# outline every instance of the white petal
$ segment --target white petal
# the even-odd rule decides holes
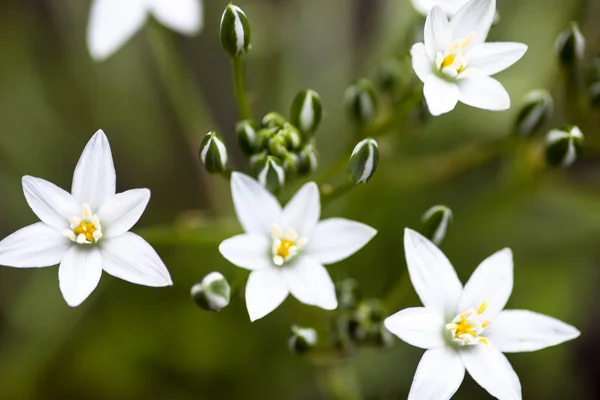
[[[197,34],[201,30],[203,23],[202,8],[202,4],[201,0],[149,0],[149,6],[155,17],[164,25],[182,34],[191,35]]]
[[[475,69],[478,73],[489,76],[497,73],[506,69],[521,59],[527,50],[528,46],[521,43],[501,42],[495,43],[482,43],[471,50],[469,54],[469,68]]]
[[[317,184],[313,182],[309,182],[304,185],[285,206],[283,210],[281,226],[284,228],[292,228],[296,230],[301,238],[308,236],[318,223],[321,211],[320,204],[320,196]]]
[[[417,368],[410,390],[408,397],[409,400],[447,400],[451,398],[460,386],[464,378],[465,370],[459,355],[455,350],[445,347],[427,350],[424,354]]]
[[[368,243],[375,235],[377,231],[369,226],[358,222],[340,218],[331,218],[320,222],[309,237],[307,246],[303,250],[305,254],[315,259],[323,264],[331,264],[342,260],[350,256],[358,251]]]
[[[234,205],[238,219],[246,233],[255,233],[271,235],[273,228],[273,224],[279,221],[281,214],[281,207],[276,198],[255,180],[245,174],[234,172],[231,177],[231,188]]]
[[[466,3],[466,0],[412,0],[413,7],[420,13],[423,15],[427,15],[432,8],[436,5],[440,6],[443,10],[446,15],[450,16],[456,13],[460,7]]]
[[[54,228],[61,230],[68,228],[68,219],[75,215],[79,215],[81,211],[75,199],[69,193],[50,182],[42,179],[29,176],[23,176],[22,182],[24,193],[26,200],[33,212],[39,217],[41,221]]]
[[[100,250],[96,246],[74,245],[67,251],[62,260],[59,267],[59,286],[65,300],[69,306],[75,307],[81,304],[93,291],[98,285],[102,272],[102,268]]]
[[[450,24],[454,40],[466,39],[469,35],[474,34],[473,45],[485,42],[489,31],[494,19],[496,8],[496,0],[471,0],[457,11],[455,15],[451,18]]]
[[[273,262],[270,256],[270,241],[266,236],[257,234],[241,234],[225,240],[219,245],[219,250],[223,256],[230,262],[236,266],[252,270],[269,267],[273,267]]]
[[[387,329],[405,342],[416,347],[427,349],[444,346],[445,342],[443,335],[444,327],[446,322],[443,316],[437,312],[423,307],[416,307],[402,310],[391,316],[385,319],[384,324]]]
[[[506,90],[501,83],[493,78],[485,76],[473,75],[467,78],[461,79],[457,81],[460,93],[459,98],[461,102],[470,106],[487,110],[498,111],[506,110],[510,108],[510,98]]]
[[[104,131],[100,130],[95,133],[86,146],[75,169],[72,186],[72,194],[80,204],[88,203],[93,212],[97,212],[106,200],[114,195],[116,191],[116,175],[109,143]]]
[[[64,255],[73,243],[58,231],[41,222],[24,227],[0,241],[0,265],[22,268],[43,267],[55,265],[59,264]]]
[[[141,285],[155,287],[162,287],[172,285],[172,281],[169,273],[165,265],[151,245],[146,242],[143,238],[131,232],[127,232],[118,237],[102,240],[101,244],[102,260],[102,269],[111,275],[129,282]]]
[[[429,58],[426,51],[425,45],[422,43],[417,43],[412,46],[411,51],[411,55],[412,65],[413,69],[418,77],[424,83],[429,76],[429,75],[433,73],[433,62]]]
[[[505,310],[498,315],[486,331],[486,335],[490,340],[493,346],[503,352],[526,352],[539,350],[548,347],[557,345],[576,338],[581,334],[576,328],[557,319],[541,314],[525,310]]]
[[[438,6],[434,6],[429,13],[426,20],[424,31],[424,43],[429,60],[434,60],[438,52],[444,53],[448,48],[452,41],[452,32],[447,18],[442,9]]]
[[[289,293],[281,271],[275,268],[266,268],[257,270],[251,272],[246,285],[246,291],[245,295],[247,308],[251,321],[254,321],[263,317],[278,307],[285,299]]]
[[[288,288],[292,295],[305,304],[317,306],[327,310],[332,310],[337,308],[337,302],[334,285],[329,274],[325,268],[316,260],[306,256],[301,256],[291,266],[281,268]]]
[[[452,265],[443,253],[431,242],[419,233],[407,228],[405,229],[404,244],[409,274],[414,287],[424,306],[435,311],[448,318],[453,318],[457,312],[457,308],[462,290],[462,286]]]
[[[98,216],[102,225],[103,237],[108,238],[118,236],[130,230],[137,222],[145,210],[150,199],[150,191],[147,189],[132,189],[122,193],[116,194],[106,200],[98,212]]]
[[[146,0],[94,0],[91,8],[87,36],[88,47],[91,55],[94,59],[99,61],[107,58],[120,48],[124,43],[140,29],[146,20],[147,12]]]
[[[459,90],[456,83],[439,77],[433,74],[430,74],[424,84],[424,94],[429,111],[434,117],[452,111],[455,107],[459,99]]]
[[[491,346],[481,345],[469,346],[460,352],[461,358],[468,372],[475,381],[490,394],[500,400],[522,400],[521,385],[519,379],[506,357],[497,349],[492,344]]]
[[[485,313],[486,319],[493,319],[502,311],[511,295],[513,284],[513,257],[510,249],[506,248],[497,252],[483,261],[473,273],[465,286],[459,303],[458,312],[462,312],[470,308],[478,309],[485,300],[488,304]]]

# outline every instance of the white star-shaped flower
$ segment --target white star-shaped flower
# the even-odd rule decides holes
[[[415,289],[425,307],[406,308],[385,320],[385,327],[405,342],[427,350],[419,363],[408,398],[439,400],[450,399],[462,383],[466,369],[475,381],[493,396],[501,400],[516,400],[522,398],[520,380],[503,353],[535,351],[576,338],[580,333],[576,328],[551,317],[525,310],[503,310],[511,294],[513,285],[513,265],[511,249],[505,249],[493,254],[481,263],[463,288],[452,265],[442,252],[426,238],[406,228],[404,242],[409,275]]]
[[[182,34],[191,36],[198,33],[202,28],[203,23],[202,14],[202,0],[94,0],[91,8],[87,36],[88,46],[91,56],[96,60],[100,61],[106,59],[119,49],[127,40],[140,30],[145,23],[149,15],[154,16],[162,24]]]
[[[104,133],[100,130],[91,139],[86,146],[74,171],[71,194],[48,181],[25,175],[22,180],[26,201],[41,221],[23,228],[0,241],[0,265],[21,268],[45,267],[59,264],[59,287],[67,304],[74,307],[82,303],[98,285],[103,270],[111,275],[136,284],[157,287],[172,285],[169,272],[153,248],[141,237],[128,231],[139,220],[150,199],[150,191],[146,189],[134,189],[116,194],[116,175],[109,143]]]
[[[246,302],[249,315],[252,321],[262,318],[280,305],[290,293],[301,302],[330,310],[338,308],[334,285],[324,265],[335,263],[352,255],[368,243],[376,233],[374,229],[364,224],[340,218],[333,218],[319,222],[321,210],[318,186],[314,182],[306,183],[282,209],[276,198],[255,180],[243,174],[234,172],[231,178],[231,190],[236,213],[245,233],[228,239],[222,242],[219,249],[223,256],[236,266],[251,270],[246,287]]]
[[[471,0],[456,12],[449,22],[443,10],[437,6],[433,7],[426,20],[424,32],[424,42],[413,45],[411,52],[413,69],[418,77],[424,84],[424,94],[430,113],[435,116],[446,113],[454,109],[458,101],[471,106],[488,110],[507,110],[510,106],[510,98],[502,84],[490,76],[511,66],[525,54],[527,48],[525,44],[508,42],[484,43],[494,18],[496,4],[495,0]]]
[[[455,14],[458,10],[468,2],[468,0],[411,0],[414,8],[422,15],[427,15],[431,11],[433,7],[437,6],[441,8],[447,16],[451,16]]]

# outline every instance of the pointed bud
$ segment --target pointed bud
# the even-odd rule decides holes
[[[211,131],[206,136],[202,142],[200,149],[200,160],[208,172],[213,173],[221,173],[225,171],[229,168],[228,163],[228,156],[226,147],[220,135],[216,131]]]
[[[306,145],[298,154],[299,158],[298,173],[301,175],[306,175],[316,170],[318,166],[318,162],[317,155],[316,151],[313,145]]]
[[[195,284],[191,289],[191,295],[194,301],[202,308],[209,311],[219,311],[227,306],[230,300],[230,287],[228,282],[222,274],[218,272],[211,272],[199,283]]]
[[[256,124],[250,120],[245,120],[239,122],[236,126],[236,133],[238,138],[238,142],[244,154],[249,156],[255,154],[260,150],[259,143],[258,133],[256,128]]]
[[[291,108],[290,119],[292,124],[296,127],[307,137],[311,137],[316,131],[322,119],[322,104],[318,93],[312,90],[305,90],[298,93],[294,99]]]
[[[266,114],[263,118],[261,122],[261,127],[264,128],[275,128],[279,129],[283,128],[286,123],[287,122],[283,116],[278,113],[274,112],[273,112]]]
[[[292,328],[292,335],[288,342],[289,349],[294,353],[299,354],[304,354],[312,349],[316,346],[317,342],[317,333],[315,329],[309,328],[301,327],[294,325]]]
[[[292,125],[289,123],[285,123],[282,129],[279,131],[283,136],[285,140],[287,149],[294,151],[298,151],[302,143],[301,133]]]
[[[365,125],[373,121],[377,115],[377,101],[375,91],[371,83],[365,79],[360,79],[346,90],[344,102],[350,118],[356,123],[361,125]]]
[[[287,143],[284,135],[280,131],[276,134],[269,140],[268,147],[269,154],[276,157],[280,158],[284,158],[288,153],[287,147]]]
[[[278,192],[283,186],[285,182],[285,172],[278,159],[272,156],[267,156],[258,168],[257,175],[257,179],[265,188],[274,193]]]
[[[584,57],[585,49],[585,39],[580,31],[577,22],[571,22],[568,28],[561,32],[557,38],[555,43],[555,47],[562,65],[566,67],[571,67]]]
[[[289,176],[297,173],[298,171],[299,161],[299,157],[297,154],[288,152],[284,158],[283,159],[283,163],[282,163],[286,176]]]
[[[232,4],[229,4],[223,13],[220,26],[220,36],[223,47],[228,54],[232,57],[240,56],[246,53],[250,48],[250,27],[246,15],[239,7]]]
[[[268,154],[265,150],[255,154],[251,156],[249,160],[251,168],[254,174],[257,175],[259,170],[260,170],[266,161],[266,156],[267,158]]]
[[[520,135],[527,136],[541,129],[546,122],[551,118],[554,107],[554,103],[552,97],[548,91],[544,90],[535,90],[528,93],[524,98],[525,103],[521,109],[517,118],[517,130]]]
[[[448,207],[441,205],[437,205],[432,207],[427,211],[423,215],[421,219],[423,225],[421,231],[425,237],[429,238],[434,243],[439,246],[444,239],[449,225],[452,220],[452,212]]]
[[[574,126],[572,127],[565,127],[559,130],[553,130],[548,133],[546,137],[546,159],[549,165],[558,166],[565,168],[572,165],[581,152],[584,138],[582,133],[578,127]]]
[[[277,132],[277,128],[266,128],[264,129],[260,129],[258,132],[258,146],[259,150],[267,150],[269,145],[269,140],[270,142],[271,138],[275,136]]]
[[[377,168],[379,159],[379,151],[377,142],[371,138],[366,138],[356,145],[352,153],[348,166],[348,172],[350,173],[352,180],[356,183],[367,183],[374,174]]]

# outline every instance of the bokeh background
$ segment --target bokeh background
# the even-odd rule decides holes
[[[24,200],[19,179],[26,174],[42,177],[69,189],[74,166],[87,140],[100,127],[107,133],[113,149],[120,190],[145,186],[152,190],[152,201],[135,230],[154,245],[172,273],[174,287],[156,289],[132,285],[105,274],[96,292],[81,306],[73,310],[64,303],[57,285],[57,269],[0,269],[0,399],[405,399],[422,351],[396,340],[392,348],[363,348],[350,357],[297,356],[286,348],[292,323],[315,326],[321,334],[319,352],[327,352],[331,313],[302,305],[292,297],[266,318],[250,324],[240,289],[236,291],[229,307],[218,313],[203,312],[190,300],[189,288],[207,273],[217,269],[234,282],[239,271],[218,255],[218,242],[242,230],[235,219],[226,181],[204,173],[197,157],[199,143],[208,130],[219,130],[226,139],[235,167],[247,170],[232,131],[237,117],[228,59],[218,39],[219,20],[227,0],[205,0],[205,30],[195,38],[181,37],[152,21],[107,62],[94,63],[88,55],[85,38],[90,0],[3,0],[0,4],[0,229],[1,237],[37,220]],[[571,20],[580,19],[591,56],[598,50],[600,6],[596,0],[498,0],[501,23],[491,31],[491,40],[525,42],[530,48],[523,60],[498,76],[513,97],[513,108],[507,112],[493,113],[460,106],[453,113],[434,119],[411,118],[380,140],[381,166],[372,181],[327,206],[322,213],[360,220],[379,229],[377,238],[357,255],[329,269],[335,280],[355,277],[364,296],[384,299],[390,313],[420,303],[407,278],[402,242],[404,226],[418,228],[420,215],[433,204],[447,204],[455,218],[443,247],[464,282],[482,259],[504,247],[512,247],[515,257],[515,287],[508,307],[529,309],[555,316],[582,329],[580,339],[535,353],[508,355],[522,382],[525,399],[600,398],[600,311],[600,158],[592,145],[569,172],[544,168],[539,138],[515,140],[513,126],[524,93],[543,86],[554,93],[558,107],[551,125],[579,124],[591,145],[600,140],[598,110],[578,106],[556,62],[553,46],[555,37]],[[421,20],[406,0],[238,0],[251,22],[253,48],[247,58],[247,83],[256,118],[273,110],[286,114],[296,91],[308,87],[320,92],[326,115],[318,134],[321,179],[342,179],[345,172],[334,167],[347,159],[353,133],[341,103],[345,88],[359,76],[371,77],[379,64],[392,56],[403,57]],[[485,399],[490,397],[467,376],[455,399]],[[301,182],[294,182],[284,198]]]

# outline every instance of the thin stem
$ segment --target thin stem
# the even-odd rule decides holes
[[[245,83],[245,79],[243,61],[241,56],[236,56],[232,58],[232,68],[233,72],[234,88],[236,100],[238,107],[241,120],[252,119],[252,114],[246,90]]]

